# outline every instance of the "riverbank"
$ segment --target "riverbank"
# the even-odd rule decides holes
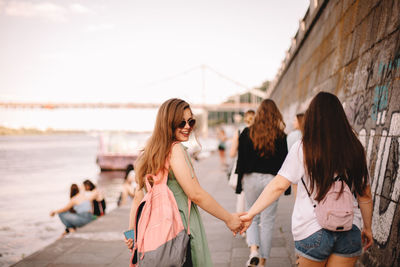
[[[67,131],[50,129],[42,130],[34,128],[11,128],[0,126],[0,136],[11,136],[18,135],[16,136],[25,135],[39,135],[60,134],[82,134],[86,132],[82,131]]]
[[[148,134],[151,132],[147,131],[143,131],[141,132],[135,131],[114,131],[106,130],[108,131],[94,130],[62,130],[49,128],[44,130],[39,129],[35,128],[10,128],[2,126],[0,126],[0,136],[13,136],[36,135],[68,135],[85,134],[89,134],[106,132],[111,134],[115,133],[116,134],[120,133],[135,134]]]
[[[122,232],[128,227],[129,205],[116,209],[104,216],[64,238],[59,240],[16,263],[13,267],[34,266],[128,266],[130,254],[124,244]],[[215,266],[229,267],[244,267],[249,252],[245,241],[241,236],[234,237],[226,227],[224,223],[200,209],[205,227],[213,262]],[[290,229],[290,218],[294,200],[293,196],[281,196],[279,203],[272,244],[271,257],[268,262],[268,267],[294,267],[294,253],[293,242]],[[227,178],[223,169],[219,164],[218,155],[214,153],[207,158],[193,163],[201,185],[224,207],[231,212],[235,210],[236,197],[233,191],[227,184]]]

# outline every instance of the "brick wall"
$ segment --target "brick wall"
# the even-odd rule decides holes
[[[275,100],[283,114],[289,130],[291,122],[297,112],[305,110],[309,102],[318,91],[326,91],[336,94],[343,103],[349,119],[366,149],[372,185],[374,205],[373,222],[374,246],[363,255],[359,263],[368,266],[400,266],[400,207],[399,203],[400,189],[400,38],[400,0],[330,0],[311,0],[309,9],[303,20],[278,73],[268,93],[269,97]]]

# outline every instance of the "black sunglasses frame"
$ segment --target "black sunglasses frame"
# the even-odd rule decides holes
[[[177,125],[178,126],[176,127],[181,129],[185,127],[187,122],[187,124],[188,124],[190,128],[193,128],[195,126],[196,120],[192,118],[188,119],[187,121],[185,120],[183,120]]]

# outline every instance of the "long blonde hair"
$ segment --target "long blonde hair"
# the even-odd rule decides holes
[[[261,103],[257,110],[254,120],[254,122],[249,128],[249,134],[250,138],[253,142],[254,148],[261,156],[272,156],[275,152],[275,142],[277,138],[281,138],[285,135],[284,131],[285,125],[283,118],[281,114],[274,101],[270,99],[264,99]]]
[[[188,103],[181,99],[174,98],[166,101],[159,108],[153,132],[146,145],[135,164],[135,168],[136,178],[140,189],[143,188],[146,174],[155,174],[164,169],[166,160],[169,155],[173,142],[176,141],[175,132],[178,124],[182,121],[184,114],[184,109],[190,109],[191,114],[192,112]]]

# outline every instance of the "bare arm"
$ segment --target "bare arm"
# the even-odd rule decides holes
[[[139,187],[136,187],[135,192],[134,198],[132,202],[129,219],[129,225],[128,229],[130,230],[134,230],[135,222],[135,218],[137,209],[144,196],[144,193],[142,189],[139,189]],[[130,250],[132,251],[133,245],[133,239],[128,239],[128,241],[125,237],[125,243]]]
[[[67,205],[60,209],[56,210],[50,212],[50,216],[55,216],[53,215],[57,214],[68,211],[72,208],[75,203],[75,198],[72,198],[68,203]]]
[[[90,201],[97,200],[99,196],[100,193],[99,192],[97,189],[97,188],[94,189],[93,190],[88,192],[87,195],[84,196],[88,196],[86,198]]]
[[[230,150],[229,156],[232,158],[236,156],[237,155],[238,147],[238,141],[239,143],[238,139],[239,139],[238,133],[236,130],[235,133],[233,137],[232,138],[232,144]]]
[[[127,229],[134,229],[134,226],[135,222],[134,222],[136,214],[137,209],[144,196],[144,193],[142,189],[137,189],[140,187],[136,187],[134,196],[131,207],[129,221],[129,228]]]
[[[369,248],[372,244],[373,243],[372,228],[371,229],[372,222],[372,218],[373,204],[372,199],[371,188],[369,184],[364,192],[363,196],[358,195],[357,198],[361,213],[363,220],[362,238],[364,245],[364,250]]]
[[[231,214],[227,211],[208,193],[202,188],[198,181],[196,177],[192,178],[191,171],[191,166],[188,165],[185,158],[185,152],[180,144],[175,144],[172,149],[170,165],[178,182],[188,197],[190,199],[208,213],[225,222],[228,227],[235,233],[241,227],[241,222],[238,216]]]
[[[274,179],[266,186],[261,194],[256,201],[252,206],[246,215],[240,217],[245,223],[245,227],[241,231],[242,234],[249,227],[254,216],[259,213],[266,208],[272,203],[279,198],[279,196],[283,194],[286,189],[290,186],[291,182],[284,177],[280,175],[276,175]]]

